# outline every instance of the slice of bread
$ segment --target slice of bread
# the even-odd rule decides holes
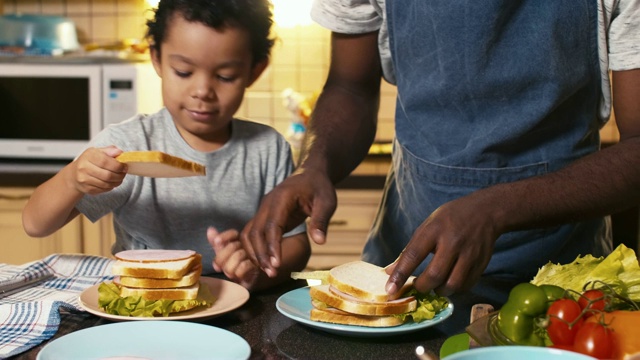
[[[360,299],[364,301],[382,303],[400,298],[412,285],[414,277],[411,276],[400,290],[393,295],[388,295],[385,288],[389,277],[384,268],[362,261],[354,261],[334,267],[329,271],[327,282],[340,291]]]
[[[114,276],[124,276],[140,278],[171,279],[181,279],[197,265],[201,265],[201,254],[196,254],[189,258],[174,261],[156,262],[141,262],[125,261],[119,260],[114,263],[111,271]]]
[[[206,174],[206,169],[203,165],[177,157],[158,151],[131,151],[129,152],[124,152],[115,158],[119,161],[128,165],[128,174],[150,177],[163,178],[198,176],[202,176]]]
[[[187,287],[175,288],[153,289],[141,289],[122,286],[120,294],[121,297],[138,296],[146,300],[191,300],[196,299],[199,289],[199,283]]]
[[[115,284],[132,288],[148,288],[152,289],[161,288],[166,288],[187,287],[196,284],[200,278],[202,268],[200,264],[197,264],[192,270],[180,279],[163,279],[145,278],[125,276],[119,276],[113,279]]]
[[[372,327],[388,327],[397,326],[403,324],[403,321],[399,318],[392,316],[370,316],[350,314],[337,309],[329,308],[323,309],[313,308],[310,312],[310,318],[312,321],[316,321],[339,324]]]
[[[310,297],[314,300],[322,302],[331,307],[339,309],[349,313],[361,315],[378,316],[398,314],[414,311],[417,306],[417,300],[413,297],[408,297],[385,303],[376,303],[360,302],[353,298],[347,298],[329,290],[330,285],[319,285],[310,287]]]

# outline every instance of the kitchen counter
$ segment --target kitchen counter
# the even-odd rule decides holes
[[[277,299],[283,294],[293,289],[305,286],[303,281],[292,281],[271,290],[252,294],[248,302],[237,310],[204,322],[206,324],[228,330],[241,336],[248,342],[251,348],[251,359],[390,359],[394,358],[415,359],[415,348],[421,345],[437,355],[443,342],[450,336],[463,332],[469,321],[471,305],[478,303],[488,303],[498,308],[505,302],[508,292],[515,284],[494,279],[484,279],[472,291],[449,297],[454,306],[453,315],[444,321],[431,327],[412,333],[393,336],[375,337],[352,337],[336,335],[312,328],[290,319],[279,313],[275,306]],[[53,339],[84,328],[112,323],[91,314],[63,314],[60,328]],[[35,359],[38,353],[47,342],[15,357],[14,359]]]

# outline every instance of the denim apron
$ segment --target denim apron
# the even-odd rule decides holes
[[[384,266],[394,261],[408,243],[415,229],[441,204],[494,184],[516,181],[558,170],[579,158],[599,150],[599,129],[603,124],[596,116],[600,92],[600,72],[597,48],[597,5],[595,1],[515,0],[462,1],[458,0],[386,0],[386,10],[392,58],[397,80],[396,134],[392,166],[387,178],[383,200],[363,253],[364,260]],[[612,250],[609,218],[598,218],[591,221],[503,234],[497,241],[485,274],[528,280],[547,262],[571,262],[580,254],[602,255]],[[431,258],[432,254],[416,269],[416,275],[422,272]]]

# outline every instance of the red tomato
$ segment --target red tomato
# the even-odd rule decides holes
[[[578,330],[582,325],[584,320],[581,318],[582,310],[577,302],[571,299],[559,299],[552,303],[547,312],[549,319],[549,323],[547,327],[547,332],[554,345],[570,345],[574,343],[574,339]]]
[[[574,343],[574,351],[582,353],[600,359],[608,359],[612,357],[614,347],[613,340],[612,330],[597,322],[590,322],[584,324],[577,332]]]
[[[583,309],[588,309],[592,310],[585,313],[585,317],[591,316],[595,313],[603,311],[606,305],[605,294],[600,290],[592,289],[587,291],[583,292],[578,300],[579,305]]]

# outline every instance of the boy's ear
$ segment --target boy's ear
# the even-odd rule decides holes
[[[247,87],[251,86],[260,76],[269,64],[269,61],[270,60],[266,59],[262,61],[255,64],[251,70],[251,75],[249,83]]]
[[[151,47],[150,51],[150,55],[151,61],[156,73],[159,77],[162,77],[160,60],[158,51]]]

